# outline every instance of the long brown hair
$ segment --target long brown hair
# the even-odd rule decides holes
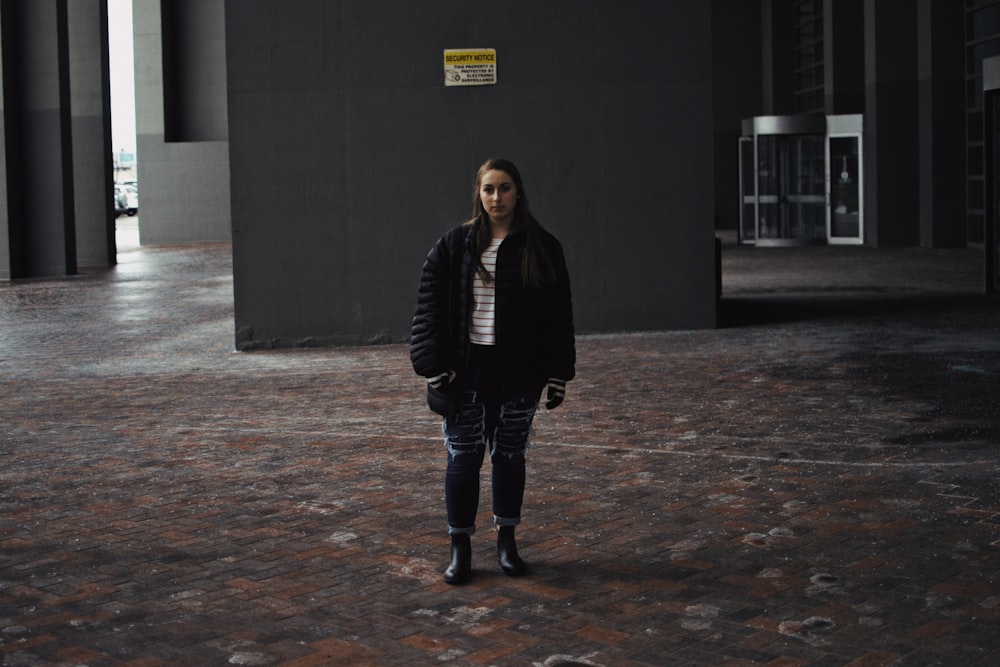
[[[522,281],[525,286],[537,287],[555,281],[556,271],[546,249],[540,238],[543,227],[530,210],[520,173],[515,165],[510,160],[503,158],[491,158],[481,165],[477,173],[473,198],[473,217],[465,224],[470,225],[480,222],[476,237],[477,271],[484,282],[488,283],[492,280],[480,258],[483,252],[490,244],[492,237],[488,216],[483,207],[480,192],[483,176],[489,171],[495,170],[504,172],[513,180],[517,194],[514,217],[515,223],[519,223],[526,234],[526,243],[522,256]]]

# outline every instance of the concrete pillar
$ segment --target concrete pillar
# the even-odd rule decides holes
[[[955,46],[963,42],[965,10],[961,3],[947,3],[934,0],[918,0],[918,47],[919,175],[919,242],[922,247],[966,247],[965,204],[965,98],[964,94],[965,66],[962,50]]]
[[[141,192],[140,241],[142,245],[231,242],[230,163],[226,99],[225,24],[225,0],[133,0],[134,39],[136,78],[136,116],[138,179]]]
[[[7,135],[7,114],[10,107],[6,102],[7,90],[6,61],[5,54],[7,43],[5,24],[8,20],[0,4],[0,279],[7,280],[11,279],[12,269],[11,236],[12,205],[11,192],[8,172],[6,167],[8,146]]]
[[[795,113],[794,82],[791,64],[794,52],[793,35],[793,6],[791,0],[761,0],[762,61],[761,65],[762,79],[762,106],[761,115],[783,115]]]
[[[824,0],[824,76],[825,114],[858,114],[864,112],[865,77],[864,72],[864,16],[862,0]]]
[[[88,266],[107,266],[116,263],[114,220],[110,93],[108,51],[108,15],[107,0],[72,0],[68,5],[70,84],[74,194],[74,212],[76,227],[76,245],[78,264]]]
[[[55,276],[75,273],[77,269],[74,220],[67,14],[66,0],[25,0],[0,4],[3,17],[6,153],[9,165],[17,165],[17,175],[8,172],[7,188],[10,243],[9,278]]]
[[[490,155],[503,154],[518,162],[536,216],[563,241],[573,285],[575,321],[579,332],[700,328],[715,325],[716,285],[713,203],[711,8],[709,3],[632,1],[584,3],[572,0],[497,4],[484,13],[463,0],[448,0],[428,6],[403,0],[276,3],[231,2],[226,2],[229,132],[232,177],[235,340],[238,348],[401,341],[408,337],[420,267],[437,237],[469,214],[475,170]],[[497,47],[498,84],[446,88],[442,60],[444,48]]]
[[[761,88],[761,61],[749,56],[761,53],[761,31],[754,29],[761,24],[761,9],[759,3],[725,0],[716,0],[712,5],[712,63],[716,229],[736,230],[739,224],[739,182],[737,149],[742,119],[760,115],[762,107]]]
[[[919,242],[919,197],[917,193],[919,181],[919,168],[917,70],[917,9],[912,0],[864,0],[865,36],[865,109],[864,160],[866,216],[865,241],[868,245],[891,247],[914,246]]]

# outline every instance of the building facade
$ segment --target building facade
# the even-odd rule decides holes
[[[141,243],[233,243],[236,347],[242,348],[395,341],[406,339],[420,263],[437,236],[469,215],[474,171],[485,158],[502,154],[520,164],[536,215],[562,239],[572,273],[578,329],[589,332],[714,327],[718,271],[715,232],[737,229],[740,217],[738,148],[743,120],[754,117],[847,114],[863,116],[865,245],[960,247],[984,242],[981,59],[1000,53],[1000,2],[916,0],[662,0],[513,2],[488,9],[457,0],[423,3],[406,0],[338,1],[134,0],[138,172],[142,190]],[[98,0],[3,0],[0,5],[3,86],[0,98],[0,278],[70,275],[84,266],[115,263],[105,1]],[[483,85],[455,86],[446,82],[445,49],[494,49],[496,79]]]

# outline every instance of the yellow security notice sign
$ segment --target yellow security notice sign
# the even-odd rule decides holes
[[[482,48],[478,49],[444,49],[444,77],[446,86],[461,86],[492,85],[497,83],[497,58],[495,49]]]

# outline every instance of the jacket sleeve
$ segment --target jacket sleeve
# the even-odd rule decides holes
[[[572,301],[569,275],[561,245],[554,237],[550,237],[552,245],[550,251],[555,270],[556,282],[552,288],[552,296],[548,334],[548,355],[550,366],[547,377],[568,381],[575,377],[575,363],[576,359]]]
[[[419,283],[416,308],[411,327],[410,346],[410,357],[415,373],[425,377],[433,377],[449,370],[447,359],[450,311],[449,294],[451,264],[449,248],[443,236],[430,251],[423,265]]]

